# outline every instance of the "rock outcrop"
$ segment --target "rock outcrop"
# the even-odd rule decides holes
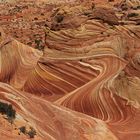
[[[140,43],[139,8],[140,4],[138,0],[118,1],[105,1],[95,0],[94,2],[90,1],[77,1],[76,3],[65,1],[60,2],[55,5],[51,5],[53,10],[48,11],[47,20],[45,21],[44,30],[45,35],[44,46],[42,50],[38,50],[22,43],[4,33],[0,28],[0,101],[11,103],[16,112],[16,117],[12,125],[5,119],[3,114],[0,115],[0,137],[3,139],[23,140],[30,137],[25,134],[19,133],[20,126],[33,127],[37,133],[34,139],[39,140],[122,140],[126,139],[133,140],[138,140],[140,137],[140,98],[139,94],[140,90]]]

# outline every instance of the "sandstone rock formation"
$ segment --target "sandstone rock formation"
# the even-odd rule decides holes
[[[140,140],[140,98],[139,94],[140,90],[140,31],[139,20],[140,10],[139,12],[140,2],[137,0],[104,1],[96,0],[94,1],[77,1],[76,3],[65,1],[57,3],[52,11],[48,11],[47,19],[44,28],[45,37],[44,44],[44,49],[38,50],[22,43],[4,33],[0,28],[0,100],[12,104],[16,111],[16,118],[13,124],[9,124],[1,113],[0,118],[0,136],[2,139],[19,140],[29,139],[28,135],[19,133],[19,127],[24,126],[29,127],[33,127],[37,133],[34,139],[39,140],[123,140],[127,139],[132,140]],[[43,1],[43,3],[50,4],[50,1]]]

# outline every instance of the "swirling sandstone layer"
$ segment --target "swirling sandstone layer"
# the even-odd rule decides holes
[[[78,138],[82,140],[99,139],[112,139],[116,140],[116,138],[112,133],[107,127],[105,123],[97,119],[93,118],[90,117],[83,114],[72,111],[63,107],[61,107],[47,101],[40,99],[35,96],[32,96],[28,93],[23,92],[15,90],[14,88],[6,84],[2,83],[0,85],[1,92],[0,90],[1,97],[0,95],[2,101],[7,101],[12,104],[15,108],[18,114],[16,115],[20,116],[17,120],[22,122],[26,120],[27,122],[37,130],[37,136],[34,138],[37,140],[55,140],[53,139],[62,140],[71,139],[75,140]],[[7,139],[28,139],[24,135],[18,136],[17,132],[15,131],[11,128],[10,129],[8,133],[6,131],[10,126],[7,125],[5,128],[1,127],[0,129],[2,138]]]
[[[46,23],[46,45],[43,52],[25,45],[17,41],[11,37],[6,36],[0,28],[0,61],[0,100],[11,103],[16,110],[15,128],[19,128],[19,124],[33,126],[37,132],[35,139],[42,140],[96,140],[122,140],[126,139],[133,140],[140,140],[140,98],[139,94],[140,90],[140,43],[139,8],[140,4],[138,0],[115,2],[97,1],[93,4],[90,0],[88,3],[82,2],[81,5],[77,4],[72,6],[65,4],[54,11],[51,15]],[[18,136],[18,131],[1,117],[0,135],[4,139],[27,139],[27,135],[22,135]]]

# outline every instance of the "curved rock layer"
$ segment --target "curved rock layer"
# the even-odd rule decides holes
[[[30,74],[32,70],[33,70],[42,54],[43,53],[39,51],[32,48],[28,48],[23,44],[22,44],[15,40],[10,37],[6,37],[2,30],[1,30],[0,55],[0,59],[1,63],[0,68],[0,81],[9,83],[9,84],[18,89],[22,89]]]
[[[29,77],[25,85],[24,90],[29,92],[33,93],[42,97],[53,101],[64,96],[70,92],[80,87],[88,82],[94,78],[96,78],[98,74],[98,71],[93,69],[91,66],[91,68],[81,64],[78,62],[60,62],[56,63],[50,63],[46,64],[38,63],[38,64],[35,69]]]
[[[19,122],[33,126],[37,132],[35,139],[44,140],[87,140],[122,140],[126,139],[133,140],[140,140],[140,98],[139,94],[140,90],[140,45],[139,7],[140,3],[136,0],[128,1],[113,4],[115,1],[105,5],[92,5],[92,9],[81,8],[76,5],[73,9],[66,6],[57,9],[51,16],[51,20],[47,22],[46,37],[46,45],[43,52],[34,49],[20,43],[12,38],[6,36],[0,28],[0,42],[0,99],[13,105],[17,112],[17,117],[15,123],[18,127]],[[6,124],[7,128],[0,127],[0,131],[3,139],[27,139],[26,135],[18,136],[18,132],[13,130],[12,126],[5,122],[2,117],[2,124]],[[6,133],[7,129],[10,129],[10,132]]]
[[[114,135],[108,128],[106,124],[102,121],[94,118],[92,118],[83,114],[72,111],[61,106],[58,106],[54,104],[44,100],[36,97],[37,96],[32,96],[28,93],[23,92],[15,90],[14,88],[6,84],[2,83],[0,83],[0,94],[1,100],[6,101],[12,104],[18,113],[21,117],[18,119],[21,121],[26,120],[32,126],[37,130],[37,136],[34,138],[37,140],[55,140],[53,139],[60,140],[64,140],[68,139],[77,140],[77,138],[81,140],[85,140],[98,139],[107,140],[105,139],[115,140],[117,139]],[[1,134],[2,138],[7,139],[21,139],[23,140],[28,138],[24,136],[25,135],[20,136],[12,129],[8,130],[9,132],[7,133],[8,125],[6,128],[0,127]],[[10,135],[13,134],[12,136]]]

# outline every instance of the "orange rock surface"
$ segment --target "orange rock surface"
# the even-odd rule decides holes
[[[1,11],[0,18],[0,50],[0,101],[11,104],[16,111],[16,117],[12,125],[5,118],[3,114],[0,114],[0,138],[3,140],[26,140],[30,139],[28,135],[19,132],[20,126],[32,127],[36,130],[35,140],[127,140],[140,140],[140,74],[140,0],[96,0],[94,1],[90,0],[86,1],[82,0],[72,1],[63,0],[59,1],[51,0],[33,1],[25,0],[18,3],[1,3],[0,7],[9,7],[9,11]]]

